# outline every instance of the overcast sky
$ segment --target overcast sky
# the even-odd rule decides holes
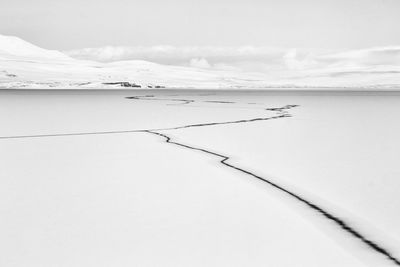
[[[183,0],[33,0],[0,0],[0,34],[15,35],[44,48],[66,50],[88,47],[99,47],[109,45],[140,46],[168,45],[177,46],[241,46],[245,45],[287,48],[312,48],[353,49],[377,46],[400,45],[400,0],[394,0]]]

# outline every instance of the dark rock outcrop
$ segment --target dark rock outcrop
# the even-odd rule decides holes
[[[122,87],[140,88],[141,88],[141,85],[138,85],[134,83],[126,82],[110,82],[108,83],[102,83],[105,85],[120,85]]]

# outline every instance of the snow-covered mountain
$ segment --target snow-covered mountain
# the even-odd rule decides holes
[[[68,56],[58,51],[51,50],[47,50],[36,46],[17,37],[0,35],[0,55],[10,55],[24,57],[38,58],[59,59],[71,59]]]
[[[161,65],[149,62],[136,60],[107,63],[74,59],[58,51],[52,51],[40,48],[17,37],[5,36],[0,36],[0,88],[114,88],[130,86],[146,88],[165,87],[203,87],[213,88],[237,86],[241,86],[240,82],[234,81],[241,76],[234,74],[229,75],[225,73],[216,71],[208,71],[197,68]]]
[[[276,87],[282,88],[325,87],[363,87],[386,88],[400,88],[400,66],[394,65],[331,64],[322,68],[318,65],[300,69],[296,68],[292,69],[270,71],[266,73],[250,73],[237,70],[226,70],[207,68],[163,65],[139,60],[122,61],[107,63],[85,60],[74,59],[59,51],[47,50],[34,45],[17,37],[0,35],[0,88],[71,88],[75,89],[84,88],[119,88],[123,87],[162,88],[241,88],[258,89]],[[327,58],[327,62],[333,59]]]

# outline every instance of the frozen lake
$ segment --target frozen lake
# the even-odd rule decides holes
[[[271,266],[396,266],[400,257],[400,164],[400,92],[224,91],[200,90],[107,90],[91,91],[0,90],[0,232],[1,266]]]

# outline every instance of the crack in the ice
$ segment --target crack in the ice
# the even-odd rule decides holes
[[[263,121],[282,118],[291,117],[291,115],[289,114],[281,114],[276,116],[268,117],[260,117],[249,119],[245,119],[233,121],[217,122],[203,123],[186,125],[182,126],[168,128],[160,129],[153,129],[153,131],[173,130],[177,130],[182,129],[200,127],[211,126],[222,125],[237,124],[254,122]]]
[[[400,266],[400,261],[388,251],[384,248],[379,245],[375,242],[369,239],[356,230],[343,220],[303,197],[275,183],[252,172],[229,163],[228,162],[231,157],[224,155],[205,149],[196,147],[173,141],[171,137],[165,134],[155,131],[146,131],[147,133],[159,136],[165,139],[165,142],[171,144],[182,147],[188,149],[202,152],[210,155],[215,156],[221,159],[219,162],[225,166],[243,173],[251,176],[265,183],[294,198],[320,214],[327,219],[333,222],[348,233],[361,241],[376,252],[382,254],[396,265]]]
[[[181,102],[183,103],[175,104],[165,104],[168,105],[184,105],[193,103],[198,102],[208,103],[225,104],[236,104],[236,102],[228,101],[211,100],[199,101],[194,100],[190,99],[186,99],[166,98],[155,98],[155,95],[144,95],[140,96],[135,96],[125,97],[126,99],[141,100],[160,101],[168,101]],[[178,95],[173,95],[174,96],[180,96]],[[171,96],[173,96],[172,95],[168,95]]]
[[[299,106],[297,105],[288,105],[278,108],[273,108],[269,111],[274,111],[277,115],[269,117],[258,117],[249,119],[245,119],[230,121],[215,122],[211,122],[192,124],[171,127],[161,128],[147,129],[125,130],[101,131],[86,132],[64,133],[47,134],[25,135],[4,136],[0,136],[0,139],[12,139],[35,138],[60,137],[67,136],[74,136],[97,135],[120,134],[133,133],[137,133],[149,131],[166,131],[209,126],[213,126],[233,124],[248,123],[283,118],[289,117],[293,116],[287,111],[290,109]],[[126,97],[128,99],[144,100],[163,101],[180,101],[185,102],[179,104],[189,104],[195,102],[195,100],[181,99],[164,99],[154,98],[154,95],[146,95],[142,96],[138,96]]]
[[[173,104],[165,104],[168,105],[185,105],[197,102],[205,103],[222,104],[240,104],[240,103],[232,101],[210,100],[204,100],[202,101],[190,99],[186,99],[166,98],[155,98],[155,95],[143,95],[139,96],[135,96],[125,97],[126,99],[152,101],[168,101],[181,102],[183,103]],[[269,111],[276,112],[281,115],[290,115],[289,110],[293,108],[300,106],[298,105],[286,105],[286,106],[275,108],[265,108],[265,110]],[[258,104],[256,103],[245,103],[243,104],[251,105]],[[180,95],[168,95],[170,96],[174,96],[175,97]]]
[[[207,103],[211,103],[226,104],[234,104],[237,102],[227,101],[223,101],[211,100],[207,100],[209,101],[203,101],[203,102]]]
[[[146,95],[144,96],[138,96],[126,97],[126,99],[142,100],[159,101],[169,101],[180,102],[182,103],[172,104],[165,104],[168,105],[184,105],[189,104],[195,102],[195,100],[179,99],[169,98],[171,99],[154,98],[154,95]]]
[[[0,139],[13,139],[34,138],[59,137],[68,136],[74,136],[97,135],[119,134],[132,133],[138,133],[150,131],[167,131],[183,129],[190,128],[210,126],[225,125],[231,124],[248,123],[262,121],[282,118],[289,117],[292,115],[286,114],[279,115],[270,117],[260,117],[249,119],[245,119],[233,121],[215,122],[204,123],[192,124],[180,126],[162,128],[148,129],[126,130],[104,131],[85,132],[65,133],[48,134],[26,135],[2,136],[0,136]]]
[[[376,252],[382,254],[395,264],[400,266],[400,261],[396,258],[388,251],[373,241],[367,238],[348,224],[348,223],[301,196],[275,183],[252,172],[228,163],[230,157],[205,149],[192,146],[172,141],[171,137],[159,131],[166,131],[209,126],[247,123],[270,120],[291,117],[289,110],[299,106],[297,105],[286,105],[286,106],[275,108],[265,108],[264,110],[275,112],[277,115],[270,117],[261,117],[231,121],[202,123],[179,126],[166,128],[129,130],[109,131],[83,132],[75,133],[46,134],[32,135],[8,136],[0,136],[0,139],[36,138],[45,137],[79,136],[88,135],[102,135],[113,134],[136,133],[146,133],[156,135],[164,138],[166,143],[209,154],[221,158],[220,163],[230,168],[241,172],[268,184],[273,187],[301,202],[327,219],[333,222],[348,233],[361,241]],[[169,101],[182,102],[178,104],[185,105],[195,102],[195,100],[179,99],[164,99],[154,98],[154,95],[146,95],[144,96],[140,96],[126,97],[126,99],[164,101]],[[226,101],[212,101],[215,103],[229,103]],[[206,103],[211,101],[202,101]],[[228,102],[232,103],[236,102]],[[247,103],[251,104],[255,103]]]
[[[284,115],[290,115],[289,111],[294,108],[298,107],[300,105],[287,105],[282,107],[276,108],[267,108],[264,110],[276,112],[279,114]]]

